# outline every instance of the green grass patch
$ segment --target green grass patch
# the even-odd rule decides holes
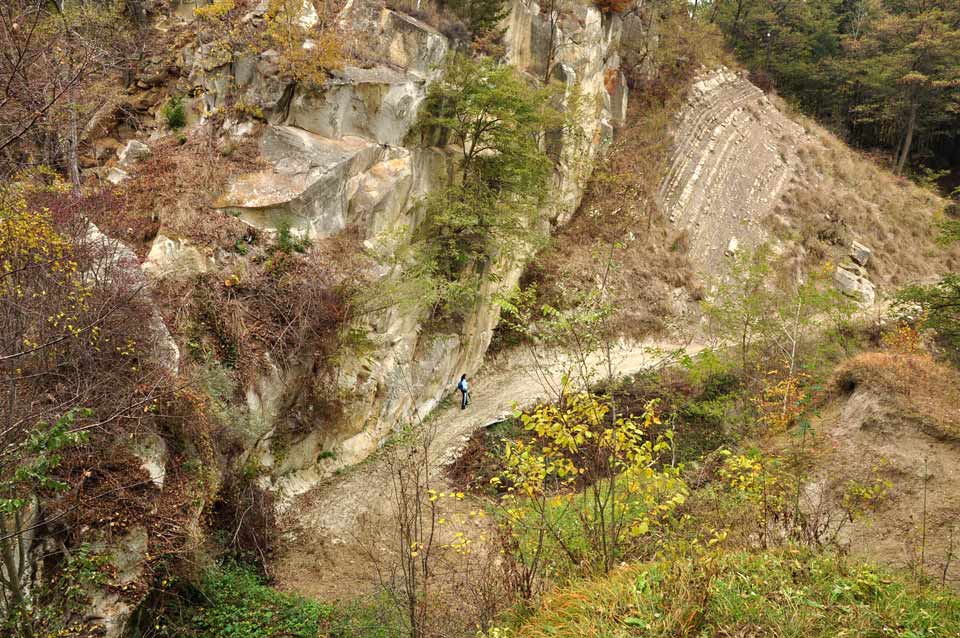
[[[906,637],[945,638],[960,635],[960,597],[950,591],[919,586],[896,573],[828,554],[790,548],[763,552],[717,552],[699,558],[639,564],[622,569],[604,579],[587,581],[547,597],[539,612],[521,626],[516,634],[525,638],[592,638],[702,636],[776,636],[780,638]]]
[[[166,607],[151,628],[151,635],[181,638],[384,638],[397,636],[399,624],[384,607],[357,603],[328,605],[276,590],[268,585],[249,568],[235,563],[228,563],[209,570],[198,585],[182,587],[173,596],[174,603]]]

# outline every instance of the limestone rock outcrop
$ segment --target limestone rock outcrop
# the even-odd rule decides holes
[[[834,281],[838,289],[844,294],[855,299],[864,307],[872,306],[876,298],[876,290],[874,285],[867,276],[865,268],[872,253],[871,249],[855,240],[851,245],[847,259],[842,261],[838,264],[834,273]]]
[[[675,138],[670,168],[660,187],[659,194],[665,213],[679,226],[688,230],[691,244],[690,254],[698,257],[705,272],[717,272],[724,253],[735,237],[737,246],[748,249],[767,239],[761,223],[770,214],[802,164],[795,150],[806,136],[803,128],[776,108],[764,93],[744,76],[723,67],[699,76],[689,91],[686,104],[674,122]]]
[[[265,169],[233,179],[216,205],[266,233],[285,227],[301,236],[319,239],[352,227],[369,246],[406,240],[418,222],[416,202],[449,180],[456,149],[426,148],[410,144],[410,136],[430,82],[437,80],[450,44],[435,28],[400,12],[347,3],[338,20],[370,31],[372,68],[347,67],[334,72],[322,89],[284,83],[279,78],[275,56],[269,51],[224,65],[202,45],[183,54],[203,90],[206,109],[217,109],[234,96],[261,112],[268,125],[257,134]],[[480,292],[485,301],[469,312],[456,332],[425,332],[425,308],[388,309],[371,318],[367,327],[377,352],[362,361],[345,361],[338,375],[341,392],[352,397],[345,423],[314,423],[309,432],[275,458],[269,435],[256,448],[262,464],[271,469],[272,485],[288,493],[300,492],[337,467],[361,460],[378,446],[395,427],[431,410],[463,372],[471,373],[479,367],[500,315],[491,298],[516,284],[524,266],[521,260],[500,266]],[[505,60],[536,81],[557,80],[565,87],[564,103],[576,124],[548,141],[548,151],[555,165],[550,209],[543,216],[553,224],[561,224],[574,215],[597,156],[603,151],[626,114],[627,90],[618,51],[623,24],[618,16],[602,14],[595,6],[570,2],[557,14],[547,15],[535,1],[513,0],[504,23]],[[292,370],[274,370],[246,388],[248,409],[270,427],[281,413]],[[183,256],[185,269],[202,269],[203,260],[189,255],[168,237],[158,237],[146,268],[160,274]]]

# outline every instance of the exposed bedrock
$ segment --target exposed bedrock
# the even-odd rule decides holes
[[[795,150],[806,136],[804,129],[777,109],[762,91],[741,74],[720,68],[698,78],[689,92],[687,102],[675,122],[675,141],[669,170],[660,187],[660,195],[665,211],[675,223],[689,232],[691,251],[705,272],[717,272],[721,260],[730,247],[746,249],[764,240],[764,232],[761,226],[802,166]]]
[[[788,250],[781,238],[770,235],[771,219],[788,226],[792,224],[790,208],[779,206],[791,193],[821,182],[823,175],[801,156],[802,149],[825,150],[817,136],[789,117],[742,73],[735,73],[723,67],[701,74],[689,89],[686,103],[675,119],[673,129],[675,137],[669,169],[658,190],[662,205],[672,221],[688,233],[691,254],[703,273],[717,274],[725,272],[721,260],[743,250],[748,250],[770,240],[777,251]],[[833,281],[839,290],[865,306],[872,306],[876,298],[876,290],[865,268],[871,249],[854,240],[851,245],[836,251],[838,262]],[[848,250],[848,257],[844,258],[841,250]]]
[[[335,73],[321,91],[289,86],[280,81],[270,51],[240,64],[215,65],[203,51],[189,55],[207,92],[207,108],[215,108],[234,98],[260,111],[267,123],[258,142],[265,169],[234,179],[217,204],[249,225],[271,232],[282,225],[315,240],[354,227],[369,246],[404,242],[419,222],[417,201],[450,181],[457,149],[415,147],[408,142],[430,82],[437,80],[449,43],[433,27],[387,8],[374,15],[340,15],[341,22],[362,24],[371,30],[380,63],[369,69],[345,68]],[[369,357],[344,362],[337,374],[341,391],[351,399],[344,419],[336,423],[316,422],[301,440],[284,445],[283,455],[276,457],[268,435],[256,449],[262,464],[271,469],[271,482],[285,494],[300,493],[336,468],[364,459],[399,425],[428,413],[451,388],[457,376],[478,370],[500,315],[492,296],[516,284],[524,266],[521,258],[500,264],[484,286],[483,299],[455,332],[425,332],[425,308],[388,309],[369,321],[367,328],[377,350]],[[602,153],[626,112],[627,89],[619,65],[620,17],[603,15],[594,7],[570,2],[558,19],[550,20],[535,2],[513,1],[505,26],[506,61],[537,80],[559,80],[565,88],[564,107],[574,114],[577,126],[554,136],[547,148],[555,163],[551,204],[543,216],[554,224],[566,222],[577,208],[598,153]],[[247,402],[253,417],[272,427],[295,400],[288,389],[300,386],[295,379],[310,369],[308,352],[300,369],[272,370],[246,388]],[[147,264],[156,272],[194,272],[206,263],[190,248],[161,236]]]

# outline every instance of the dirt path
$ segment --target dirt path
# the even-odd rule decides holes
[[[343,471],[285,504],[280,523],[283,532],[279,550],[272,566],[273,574],[282,588],[321,600],[347,599],[373,590],[378,579],[369,553],[389,550],[375,546],[376,532],[391,525],[391,486],[385,461],[379,454]],[[553,394],[552,388],[571,361],[548,355],[535,358],[528,352],[515,352],[510,357],[493,358],[471,381],[472,404],[465,410],[460,410],[458,396],[453,396],[426,418],[436,433],[431,449],[432,475],[443,490],[442,468],[453,461],[476,429],[502,420],[511,414],[515,406],[529,406]],[[692,353],[700,347],[675,343],[641,343],[618,347],[610,354],[613,376],[621,377],[658,365],[676,356],[681,349]],[[587,363],[600,379],[609,373],[604,357],[593,357]]]

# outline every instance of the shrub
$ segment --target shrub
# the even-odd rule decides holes
[[[562,575],[608,571],[631,553],[632,545],[662,524],[686,499],[688,489],[677,468],[669,464],[673,435],[671,431],[655,435],[652,430],[660,423],[655,401],[648,403],[642,416],[615,416],[608,401],[585,393],[565,396],[559,405],[544,405],[520,416],[526,436],[507,442],[503,449],[504,472],[490,481],[504,491],[501,501],[515,559],[527,567],[534,564],[555,569]],[[529,597],[530,590],[520,592]]]
[[[296,237],[292,234],[289,222],[280,222],[277,227],[277,250],[289,254],[293,252],[304,253],[309,246],[309,240]]]
[[[908,286],[899,292],[895,303],[903,315],[919,314],[921,327],[933,332],[941,343],[950,349],[955,360],[960,360],[960,273],[949,273],[941,278],[939,282],[929,285],[916,284]]]
[[[161,635],[200,638],[313,638],[320,634],[321,623],[332,618],[333,612],[331,608],[276,591],[267,586],[252,572],[238,564],[228,564],[208,571],[195,591],[188,591],[189,597],[203,603],[169,613],[166,620],[156,623]]]
[[[172,130],[178,130],[182,128],[186,125],[186,115],[183,97],[177,96],[169,99],[164,105],[161,110],[161,114],[168,128]]]

